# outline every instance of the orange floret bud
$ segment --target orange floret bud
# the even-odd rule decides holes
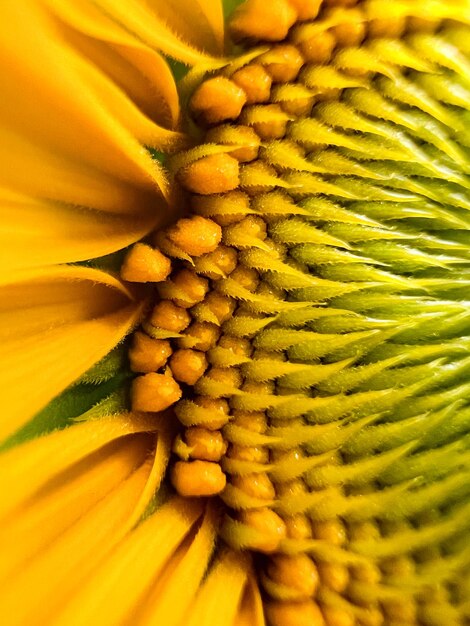
[[[272,81],[271,77],[265,69],[259,64],[253,63],[243,67],[234,73],[231,78],[238,85],[243,89],[246,95],[246,102],[249,104],[263,103],[269,100],[270,92]]]
[[[202,256],[195,260],[195,270],[199,273],[212,279],[217,280],[231,274],[237,265],[237,253],[235,249],[224,245],[220,245],[212,252]]]
[[[174,352],[170,360],[170,366],[175,379],[189,385],[194,385],[203,374],[207,367],[207,360],[203,352],[190,349],[181,349]]]
[[[221,240],[222,234],[221,227],[212,220],[198,216],[193,216],[188,218],[183,218],[177,221],[175,225],[167,230],[168,238],[177,246],[192,256],[199,256],[215,250]]]
[[[318,14],[323,0],[289,0],[289,2],[295,9],[298,15],[297,19],[300,21],[314,19]]]
[[[235,190],[222,195],[198,196],[191,197],[191,204],[194,211],[200,215],[209,216],[221,226],[225,226],[229,224],[238,222],[245,215],[250,211],[249,197],[244,193],[238,190]]]
[[[180,495],[188,497],[211,496],[220,493],[224,488],[226,484],[226,478],[219,465],[211,462],[199,460],[189,462],[177,461],[171,471],[171,481],[176,490]]]
[[[349,525],[348,529],[349,533],[349,538],[354,541],[374,541],[380,539],[381,535],[380,529],[377,524],[371,521],[363,521],[361,522],[354,522]],[[344,540],[346,539],[346,535],[344,533]]]
[[[300,479],[296,479],[288,482],[279,482],[277,485],[277,493],[279,498],[288,498],[292,497],[301,496],[307,492],[307,488],[304,482]]]
[[[158,250],[153,248],[146,244],[141,243],[137,243],[130,249],[125,258],[120,272],[123,280],[142,283],[145,282],[158,282],[163,281],[167,278],[171,271],[171,261]]]
[[[267,463],[269,459],[269,451],[265,448],[250,446],[243,446],[236,444],[232,444],[228,452],[228,457],[234,459],[244,461],[260,463]]]
[[[194,322],[187,330],[184,337],[178,339],[178,345],[182,348],[194,348],[205,352],[216,345],[217,340],[220,334],[220,328],[214,324],[206,322]]]
[[[360,11],[355,9],[347,12],[347,19],[342,23],[332,27],[331,31],[335,38],[337,46],[343,47],[354,46],[358,46],[364,39],[367,33],[367,29],[365,19],[363,13]]]
[[[415,624],[417,617],[417,605],[413,598],[403,596],[398,599],[384,599],[382,603],[384,613],[389,620],[395,624]]]
[[[274,449],[273,448],[271,456],[273,462],[283,461],[283,464],[288,463],[295,463],[305,456],[304,455],[301,449],[294,449],[296,448],[288,450]],[[283,426],[288,427],[292,422],[296,424],[298,423],[298,420],[276,420],[275,423],[276,427]],[[282,478],[280,481],[278,476],[277,480],[282,483]]]
[[[313,534],[316,539],[320,539],[337,546],[345,545],[347,539],[345,526],[341,520],[333,519],[332,520],[318,521],[312,522],[312,528]]]
[[[336,101],[340,99],[342,91],[342,89],[336,88],[329,88],[331,89],[326,89],[321,93],[316,94],[316,101],[321,102]]]
[[[288,517],[286,520],[287,534],[288,537],[294,539],[306,539],[311,538],[312,535],[310,522],[306,515],[301,514],[296,515]]]
[[[147,373],[156,371],[165,365],[172,352],[169,341],[165,340],[154,339],[143,333],[138,331],[133,334],[132,346],[128,352],[131,370],[134,372]]]
[[[191,449],[191,457],[208,461],[218,462],[225,453],[227,448],[227,444],[222,435],[219,431],[212,431],[199,427],[190,427],[185,432],[185,439],[188,445]]]
[[[263,140],[278,139],[284,137],[289,119],[289,118],[278,104],[267,104],[254,107],[247,107],[242,116],[242,122],[251,125],[259,137]]]
[[[315,96],[311,94],[310,90],[297,83],[294,84],[288,84],[278,85],[273,89],[272,100],[281,106],[282,110],[290,116],[303,116],[309,114],[315,101]],[[274,216],[278,218],[280,216]]]
[[[323,616],[327,626],[355,626],[356,622],[355,618],[351,612],[340,607],[332,606],[324,606],[322,608]]]
[[[318,563],[318,569],[322,585],[341,594],[346,590],[349,582],[349,570],[345,565],[338,563],[328,563]]]
[[[153,373],[149,373],[133,379],[131,391],[131,402],[133,411],[153,412],[157,412],[165,410],[179,400],[182,394],[179,386],[171,376]]]
[[[384,626],[385,620],[383,607],[374,602],[363,604],[365,611],[361,613],[361,619],[355,622],[361,626]],[[401,626],[401,624],[406,623],[414,624],[416,620],[407,620],[394,622],[392,618],[389,623],[390,626]]]
[[[381,568],[385,575],[397,578],[402,577],[406,578],[411,576],[415,573],[416,565],[414,559],[404,555],[401,555],[389,558],[381,563]]]
[[[184,268],[171,277],[173,284],[184,294],[184,298],[171,298],[176,304],[185,308],[190,307],[203,300],[209,288],[208,281],[197,275],[192,271]]]
[[[235,280],[242,286],[250,291],[255,291],[259,284],[260,278],[258,272],[252,268],[250,268],[240,265],[235,269],[230,276],[232,280]]]
[[[243,391],[254,394],[259,395],[267,395],[275,393],[275,385],[272,381],[264,382],[257,382],[245,381],[242,387]]]
[[[289,44],[284,44],[272,47],[269,51],[260,56],[258,60],[266,69],[274,82],[289,82],[295,80],[304,62],[304,60],[297,47]]]
[[[259,216],[249,215],[239,222],[237,224],[227,227],[224,232],[224,239],[230,244],[237,246],[238,242],[240,247],[247,247],[246,245],[242,245],[244,240],[246,242],[250,238],[260,239],[264,241],[267,236],[267,229],[266,222]],[[241,240],[239,244],[239,239]]]
[[[378,584],[381,580],[382,576],[381,572],[378,566],[371,562],[366,562],[361,564],[355,565],[351,567],[351,576],[355,579],[362,582],[370,585],[374,585]]]
[[[234,354],[240,356],[250,356],[252,349],[251,342],[246,339],[235,337],[228,335],[223,335],[218,342],[218,346],[231,351]]]
[[[188,312],[184,309],[167,300],[165,300],[158,303],[154,308],[150,317],[150,323],[159,328],[178,333],[183,330],[189,325],[191,318]]]
[[[233,410],[233,422],[237,427],[242,428],[248,431],[260,434],[266,433],[268,426],[268,419],[266,413],[263,411],[247,411],[239,409]]]
[[[290,588],[298,593],[298,598],[308,598],[314,595],[318,587],[319,581],[319,577],[317,569],[311,558],[304,554],[290,555],[284,555],[280,554],[272,557],[269,561],[267,569],[267,575],[274,581],[285,586]]]
[[[325,626],[325,622],[323,618],[322,613],[317,603],[312,600],[307,600],[298,602],[284,601],[267,602],[265,606],[266,613],[270,626]]]
[[[231,317],[235,309],[235,304],[234,300],[215,292],[210,292],[202,303],[195,306],[193,310],[194,316],[201,322],[207,321],[221,325]]]
[[[276,493],[273,484],[267,475],[263,473],[253,473],[240,476],[232,476],[232,482],[233,486],[238,488],[246,494],[258,499],[269,500],[274,500]]]
[[[295,22],[297,18],[297,12],[291,4],[286,0],[271,0],[269,4],[269,11],[265,10],[267,9],[265,0],[245,0],[235,11],[230,21],[229,27],[232,38],[237,42],[246,39],[272,41],[281,41],[286,37],[290,28]]]
[[[406,27],[406,17],[397,16],[397,17],[380,18],[372,19],[368,24],[368,35],[372,38],[395,38],[399,39],[405,31]]]
[[[291,115],[301,117],[306,116],[309,114],[315,101],[314,95],[309,97],[301,98],[294,100],[286,100],[281,103],[282,110]],[[275,219],[279,219],[277,215]]]
[[[211,418],[210,422],[205,422],[204,426],[210,430],[218,430],[228,423],[230,419],[229,410],[229,406],[226,400],[221,398],[210,398],[206,396],[197,396],[193,399],[195,404],[207,410],[211,414]]]
[[[241,146],[230,151],[230,155],[235,158],[240,162],[249,162],[257,158],[259,150],[260,141],[254,130],[250,127],[241,125],[234,126],[222,125],[209,130],[206,134],[205,142],[214,143],[221,145],[226,145]]]
[[[239,184],[239,165],[236,159],[225,153],[219,153],[210,155],[195,161],[178,172],[178,178],[183,187],[192,192],[204,195],[227,192],[236,189]]]
[[[238,368],[232,367],[227,368],[221,367],[211,367],[207,374],[207,378],[211,380],[215,381],[234,388],[240,388],[242,381],[242,376]]]
[[[286,529],[285,524],[281,517],[269,508],[263,508],[262,509],[248,510],[240,512],[240,522],[255,529],[260,532],[259,540],[255,543],[249,546],[251,549],[268,554],[276,551],[279,547],[280,543],[286,536]]]
[[[190,107],[195,117],[200,118],[206,123],[211,124],[216,124],[229,119],[236,119],[239,115],[246,101],[246,96],[243,89],[238,85],[228,78],[222,76],[218,76],[204,81],[196,90],[192,96],[190,102]]]
[[[322,64],[329,61],[336,45],[336,39],[333,33],[326,31],[318,33],[312,32],[308,25],[304,25],[297,28],[293,34],[293,40],[299,48],[306,62],[317,64]]]

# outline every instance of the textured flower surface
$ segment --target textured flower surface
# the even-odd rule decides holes
[[[0,304],[3,318],[0,386],[4,403],[0,465],[0,622],[9,625],[322,626],[464,626],[470,622],[470,424],[469,187],[470,3],[466,0],[249,0],[223,5],[213,0],[83,0],[6,0],[1,7],[0,70],[2,123]]]

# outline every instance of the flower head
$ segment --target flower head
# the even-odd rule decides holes
[[[106,624],[344,626],[464,624],[469,615],[468,486],[468,158],[469,2],[287,0],[242,2],[230,17],[228,46],[218,1],[185,0],[183,16],[167,0],[108,2],[27,0],[28,21],[15,3],[5,5],[11,28],[3,40],[5,136],[11,144],[1,186],[12,237],[7,241],[2,286],[7,299],[4,361],[10,366],[2,381],[9,414],[1,433],[8,438],[1,458],[0,545],[5,554],[0,610],[7,624]],[[134,243],[121,262],[120,279],[106,266],[108,255]],[[167,56],[193,67],[176,86]],[[127,368],[114,348],[132,329]],[[28,419],[76,380],[77,384],[28,423]],[[22,397],[18,384],[39,370]],[[17,446],[19,439],[68,426]],[[28,52],[18,34],[28,38],[38,55]]]

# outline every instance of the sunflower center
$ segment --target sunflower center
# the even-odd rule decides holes
[[[458,10],[437,3],[421,18],[424,3],[275,1],[267,17],[264,2],[249,0],[235,12],[231,27],[236,42],[269,41],[269,46],[252,47],[196,87],[189,102],[190,115],[205,138],[201,144],[173,159],[173,176],[188,193],[189,214],[155,236],[154,245],[136,244],[121,269],[124,279],[155,282],[159,298],[148,318],[135,334],[129,356],[133,372],[132,405],[136,411],[161,411],[172,407],[182,427],[174,439],[171,481],[181,496],[220,496],[227,508],[219,535],[233,547],[271,555],[260,562],[260,580],[270,599],[267,613],[273,626],[298,625],[454,624],[454,606],[466,599],[450,568],[439,578],[436,557],[453,554],[443,522],[464,513],[459,497],[468,492],[451,459],[457,435],[468,428],[467,407],[470,330],[468,299],[468,168],[468,28]],[[430,485],[424,467],[432,448],[434,465]],[[400,578],[411,581],[404,598]],[[451,425],[436,433],[445,418]]]

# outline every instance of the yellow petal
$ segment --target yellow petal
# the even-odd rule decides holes
[[[46,197],[54,201],[116,213],[148,213],[159,197],[150,191],[106,173],[86,163],[75,160],[69,156],[41,144],[40,139],[22,137],[18,129],[11,129],[1,126],[0,131],[0,141],[9,147],[8,152],[4,151],[0,155],[0,186],[19,191],[27,195],[40,198]],[[154,168],[153,164],[149,162],[149,168]],[[106,156],[102,156],[103,162],[106,162]],[[24,127],[20,120],[19,125]],[[83,135],[88,135],[86,130]]]
[[[173,130],[168,130],[154,123],[137,108],[122,90],[117,87],[113,82],[106,79],[104,75],[98,71],[92,63],[83,63],[79,70],[80,75],[84,82],[99,101],[105,103],[108,111],[112,110],[118,123],[128,130],[134,138],[141,143],[162,151],[166,151],[185,145],[185,136]],[[106,56],[109,51],[105,50]]]
[[[178,96],[171,70],[158,52],[144,44],[121,24],[112,20],[109,16],[91,3],[68,0],[57,0],[51,6],[51,10],[66,24],[75,31],[74,38],[74,45],[93,60],[117,85],[121,87],[143,112],[160,124],[174,128],[180,116]]]
[[[22,20],[23,14],[12,4],[8,4],[7,16],[11,28],[3,28],[0,43],[0,59],[2,91],[1,107],[3,126],[11,136],[12,144],[2,153],[5,162],[14,148],[13,139],[15,133],[22,136],[22,144],[39,143],[44,153],[62,151],[62,156],[113,175],[119,180],[130,180],[137,186],[149,189],[164,186],[157,172],[158,168],[133,137],[132,128],[127,128],[119,122],[127,111],[110,112],[102,94],[113,84],[94,67],[92,63],[74,50],[42,12],[31,6],[31,20]],[[20,169],[24,186],[33,185],[29,180],[34,173],[29,170],[27,160]],[[43,192],[54,193],[55,180],[42,180]],[[28,46],[18,45],[18,41],[27,41],[36,51],[35,55],[28,54]],[[1,176],[6,178],[10,167]]]
[[[151,463],[145,463],[94,507],[38,557],[31,562],[17,575],[12,578],[0,588],[0,623],[12,626],[50,626],[57,612],[74,593],[85,585],[91,574],[129,530],[129,518],[132,514],[137,500],[147,480]],[[89,624],[101,622],[91,618]]]
[[[134,433],[154,431],[161,426],[161,422],[152,414],[129,414],[80,423],[71,427],[39,438],[13,448],[0,456],[0,491],[2,495],[0,502],[0,517],[4,518],[11,513],[14,522],[18,506],[26,505],[35,494],[46,497],[45,487],[49,484],[56,488],[60,487],[56,477],[64,474],[63,482],[79,477],[83,469],[79,462],[115,440]],[[10,487],[14,484],[15,488]]]
[[[157,2],[143,4],[140,0],[122,0],[118,3],[113,0],[97,0],[96,4],[115,20],[123,24],[139,38],[149,46],[162,51],[163,53],[190,65],[205,64],[210,64],[215,58],[199,50],[184,41],[184,38],[175,33],[171,26],[171,21],[168,25],[152,8],[157,7]],[[184,11],[187,2],[178,3],[178,11]],[[158,5],[158,13],[162,9]],[[172,22],[177,18],[171,17]],[[175,6],[173,3],[173,11]]]
[[[19,239],[18,223],[27,224],[27,233],[22,242],[26,257],[23,267],[90,258],[117,250],[142,237],[161,222],[167,209],[161,197],[169,194],[165,173],[142,147],[142,143],[166,151],[184,142],[183,135],[173,130],[179,119],[178,95],[171,71],[157,50],[171,48],[176,56],[190,63],[209,62],[212,58],[183,43],[173,32],[182,13],[178,11],[175,23],[168,23],[163,4],[160,13],[130,0],[129,7],[117,6],[114,12],[86,1],[56,0],[42,3],[26,0],[20,7],[16,2],[5,5],[0,26],[0,113],[2,117],[0,140],[7,147],[0,158],[0,187],[7,201],[2,203],[2,237],[7,242],[2,248],[5,269],[21,267],[15,237],[8,237],[12,229]],[[221,42],[221,6],[211,0],[188,0],[182,27],[206,24],[199,38]],[[140,216],[132,225],[127,219],[101,215],[100,211]],[[23,197],[12,205],[7,198],[16,192]],[[90,207],[96,211],[86,211],[77,207]],[[76,233],[74,241],[69,233]]]
[[[264,614],[262,600],[259,588],[254,575],[253,571],[250,570],[247,583],[245,587],[244,593],[240,607],[234,622],[234,626],[265,626]]]
[[[167,194],[167,183],[162,169],[141,146],[135,135],[142,135],[157,143],[159,134],[163,145],[167,144],[172,133],[149,122],[117,87],[87,59],[71,47],[54,22],[30,0],[25,0],[25,4],[8,3],[4,8],[0,41],[0,72],[2,128],[1,140],[9,149],[2,151],[0,185],[37,197],[44,197],[114,212],[147,211],[158,194]],[[28,19],[24,20],[24,11],[28,12]]]
[[[58,618],[49,623],[55,626],[81,626],[95,623],[101,626],[115,626],[127,618],[132,623],[132,617],[142,598],[155,583],[161,570],[202,513],[202,502],[195,500],[173,498],[132,532],[113,552],[82,587]]]
[[[154,455],[150,472],[148,478],[137,503],[134,508],[133,514],[129,521],[129,528],[136,526],[144,514],[147,507],[152,499],[159,490],[167,468],[174,436],[174,425],[168,415],[163,414],[154,418],[158,427],[158,439],[156,443]]]
[[[102,499],[115,489],[146,459],[150,436],[144,434],[119,439],[110,443],[84,459],[52,482],[53,487],[41,492],[17,509],[15,515],[10,517],[8,521],[0,524],[0,580],[4,581],[8,576],[17,575],[19,570],[43,549],[51,545],[54,540],[86,514]]]
[[[0,190],[0,272],[11,277],[11,271],[45,265],[73,262],[99,257],[123,248],[145,236],[156,225],[158,218],[156,212],[143,213],[135,216],[117,215],[87,209],[83,209],[50,200],[40,200],[5,190]]]
[[[203,14],[210,24],[217,43],[217,54],[220,54],[223,50],[225,34],[225,29],[223,7],[223,3],[219,0],[196,0],[196,2]]]
[[[0,422],[0,438],[15,431],[58,394],[118,344],[140,318],[145,302],[136,300],[117,279],[101,271],[82,267],[58,266],[16,274],[16,282],[0,286],[0,340],[3,344],[0,359],[0,390],[3,400],[3,416]],[[10,277],[0,274],[0,281],[6,282]]]
[[[180,0],[178,4],[178,10],[175,10],[174,0],[152,0],[149,5],[157,16],[185,41],[198,48],[212,54],[221,54],[223,50],[224,38],[224,26],[221,0]]]
[[[231,626],[234,622],[247,578],[250,566],[250,561],[248,556],[242,553],[226,550],[218,559],[211,570],[193,605],[188,611],[185,619],[181,622],[181,626]]]
[[[167,565],[150,597],[134,617],[135,621],[140,626],[179,626],[183,619],[198,590],[212,554],[216,537],[216,530],[219,517],[215,506],[208,504],[204,519],[198,532],[194,538],[189,538],[180,548]]]

